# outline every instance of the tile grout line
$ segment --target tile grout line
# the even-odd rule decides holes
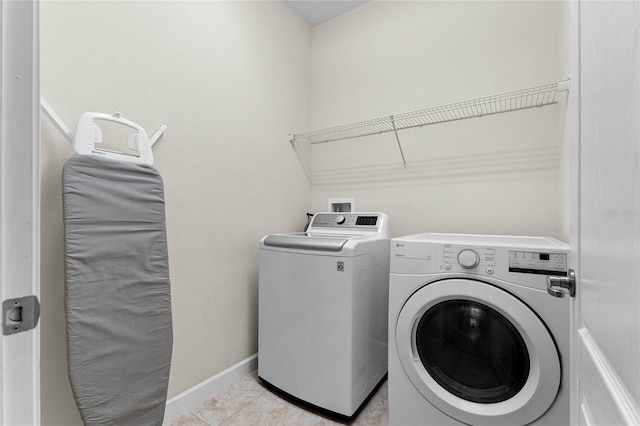
[[[258,395],[250,400],[250,401],[237,410],[232,414],[226,417],[220,424],[220,426],[224,425],[226,423],[233,417],[240,413],[242,411],[246,409],[252,404],[266,392],[266,389],[262,388],[262,389]]]
[[[227,416],[218,423],[213,424],[208,421],[202,416],[198,414],[196,408],[198,407],[192,409],[187,412],[200,420],[204,423],[209,426],[217,426],[217,424],[222,424],[252,403],[264,392],[264,388],[257,397],[250,400],[250,401],[243,405],[237,410],[233,412]],[[210,399],[217,398],[229,391],[233,385],[229,386],[222,391],[215,395],[209,398]],[[206,400],[202,402],[206,402]]]
[[[251,399],[246,403],[239,408],[228,415],[218,423],[212,424],[208,422],[200,416],[190,411],[190,412],[209,426],[217,426],[225,424],[230,419],[239,413],[257,400],[261,396],[262,396],[265,391],[264,387],[257,396]],[[217,397],[226,393],[233,385],[232,385],[227,388],[218,394],[212,397],[213,398]]]
[[[207,421],[196,413],[191,410],[189,410],[188,413],[197,418],[204,423],[209,426],[214,426]]]

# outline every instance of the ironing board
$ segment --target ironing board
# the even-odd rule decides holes
[[[63,191],[65,234],[64,254],[65,260],[65,298],[69,375],[74,396],[85,425],[161,425],[164,417],[172,349],[172,325],[168,255],[165,221],[163,181],[154,166],[103,158],[97,155],[76,155],[68,160],[63,169]]]

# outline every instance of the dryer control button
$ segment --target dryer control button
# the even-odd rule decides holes
[[[452,268],[451,264],[447,263],[444,264],[444,269],[448,271],[452,269]]]
[[[494,268],[490,267],[487,267],[486,269],[486,273],[490,275],[493,275],[494,273]]]
[[[342,224],[344,223],[346,219],[345,216],[341,215],[339,215],[338,217],[337,215],[336,222],[338,224]]]
[[[458,254],[457,258],[458,262],[463,268],[470,269],[475,268],[479,263],[480,259],[478,253],[473,250],[469,249],[462,249]]]

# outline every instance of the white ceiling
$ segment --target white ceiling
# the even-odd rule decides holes
[[[329,20],[363,4],[369,0],[285,0],[285,2],[290,7],[311,26],[314,26]]]

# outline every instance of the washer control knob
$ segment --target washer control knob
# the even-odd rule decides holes
[[[458,262],[463,268],[470,269],[475,268],[479,263],[480,259],[478,254],[474,250],[468,249],[462,249],[458,254],[457,258]]]
[[[346,219],[345,216],[341,215],[338,215],[336,219],[336,223],[339,224],[339,225],[344,223]]]

